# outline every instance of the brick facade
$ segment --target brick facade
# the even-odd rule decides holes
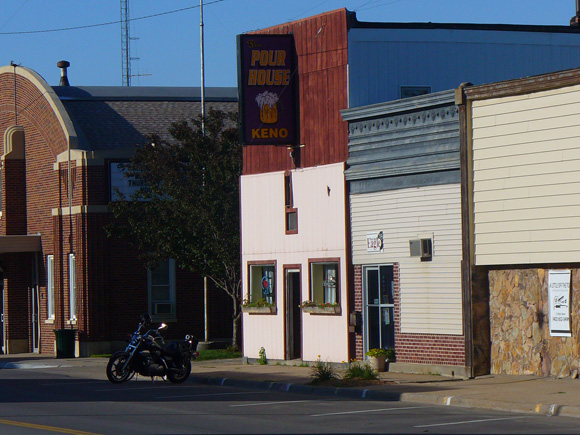
[[[30,69],[3,67],[0,71],[0,153],[2,157],[2,169],[0,173],[2,214],[0,218],[0,264],[3,274],[4,351],[10,353],[38,351],[43,354],[55,354],[55,329],[72,328],[77,330],[77,354],[84,355],[109,351],[118,346],[137,325],[140,314],[148,311],[148,289],[147,268],[138,258],[138,253],[126,241],[107,237],[104,227],[112,221],[107,209],[109,198],[109,159],[94,157],[78,149],[82,127],[72,122],[66,109],[48,84]],[[204,339],[203,277],[184,270],[176,270],[176,321],[169,323],[167,338],[181,337],[188,333]],[[209,330],[211,339],[232,337],[231,321],[232,301],[222,291],[209,285]],[[6,248],[1,237],[40,235],[40,248],[30,253],[26,247]],[[69,278],[69,253],[74,253],[76,260],[76,321],[70,321]],[[50,254],[54,257],[54,319],[48,318],[47,285],[47,258]],[[123,143],[122,132],[116,146],[127,148],[136,143]],[[74,158],[62,161],[71,146]],[[102,151],[102,155],[116,155],[113,149]],[[198,111],[199,103],[186,103],[194,109]],[[23,134],[23,144],[17,143],[18,134]],[[157,118],[155,113],[146,116]],[[38,323],[39,337],[35,332]]]

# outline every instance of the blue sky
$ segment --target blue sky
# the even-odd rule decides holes
[[[412,22],[567,25],[577,9],[575,0],[279,0],[204,0],[205,77],[207,86],[237,86],[235,35],[344,7],[357,13],[358,21],[395,22]],[[59,74],[56,64],[61,59],[70,61],[69,78],[71,85],[105,85],[118,86],[122,85],[120,6],[120,0],[0,0],[2,11],[0,18],[0,65],[8,65],[12,61],[35,70],[52,85],[58,84]],[[129,0],[131,21],[130,26],[131,40],[131,56],[135,58],[132,62],[133,86],[200,86],[200,21],[199,0]],[[47,31],[81,26],[75,30]],[[167,13],[185,8],[189,8],[179,12]]]

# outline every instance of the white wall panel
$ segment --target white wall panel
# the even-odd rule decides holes
[[[292,177],[294,205],[298,214],[298,234],[285,235],[284,172],[241,176],[242,280],[242,291],[245,296],[248,291],[247,266],[250,261],[276,260],[277,264],[276,287],[277,315],[256,315],[244,314],[243,324],[244,352],[247,357],[257,358],[260,347],[264,346],[270,359],[284,359],[284,276],[283,265],[301,265],[302,300],[309,299],[309,259],[336,258],[340,260],[340,274],[342,315],[334,316],[302,314],[302,336],[303,356],[304,361],[315,361],[319,354],[323,360],[339,362],[348,359],[348,340],[346,231],[344,163],[292,171]]]

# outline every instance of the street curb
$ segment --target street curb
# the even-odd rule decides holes
[[[518,402],[511,402],[492,400],[479,399],[451,396],[437,396],[420,393],[403,393],[401,396],[401,401],[410,402],[417,402],[434,404],[446,406],[486,409],[510,412],[545,415],[546,416],[562,416],[576,418],[580,418],[580,407],[567,405]]]
[[[333,396],[359,399],[389,401],[401,401],[401,394],[397,393],[373,390],[368,389],[320,387],[309,385],[289,383],[258,381],[254,381],[241,379],[223,378],[196,376],[191,376],[190,379],[197,383],[210,385],[227,386],[263,390],[327,396]]]
[[[442,396],[420,393],[398,393],[356,388],[339,388],[319,387],[310,385],[276,382],[256,381],[241,379],[223,378],[196,376],[190,376],[191,381],[202,384],[243,388],[262,390],[326,396],[342,397],[354,399],[386,401],[412,402],[442,406],[448,406],[485,409],[509,412],[580,418],[580,407],[567,405],[498,401],[451,396]]]

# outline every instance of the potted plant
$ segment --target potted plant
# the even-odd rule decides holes
[[[341,314],[341,309],[339,303],[316,303],[310,300],[307,300],[302,302],[299,306],[303,312],[314,314]]]
[[[276,304],[269,302],[265,299],[261,299],[257,301],[251,302],[247,299],[245,299],[242,304],[242,312],[253,314],[276,314],[277,310]]]
[[[373,369],[379,372],[385,371],[388,362],[395,361],[395,349],[373,348],[366,352],[365,355],[368,356],[369,363]]]

